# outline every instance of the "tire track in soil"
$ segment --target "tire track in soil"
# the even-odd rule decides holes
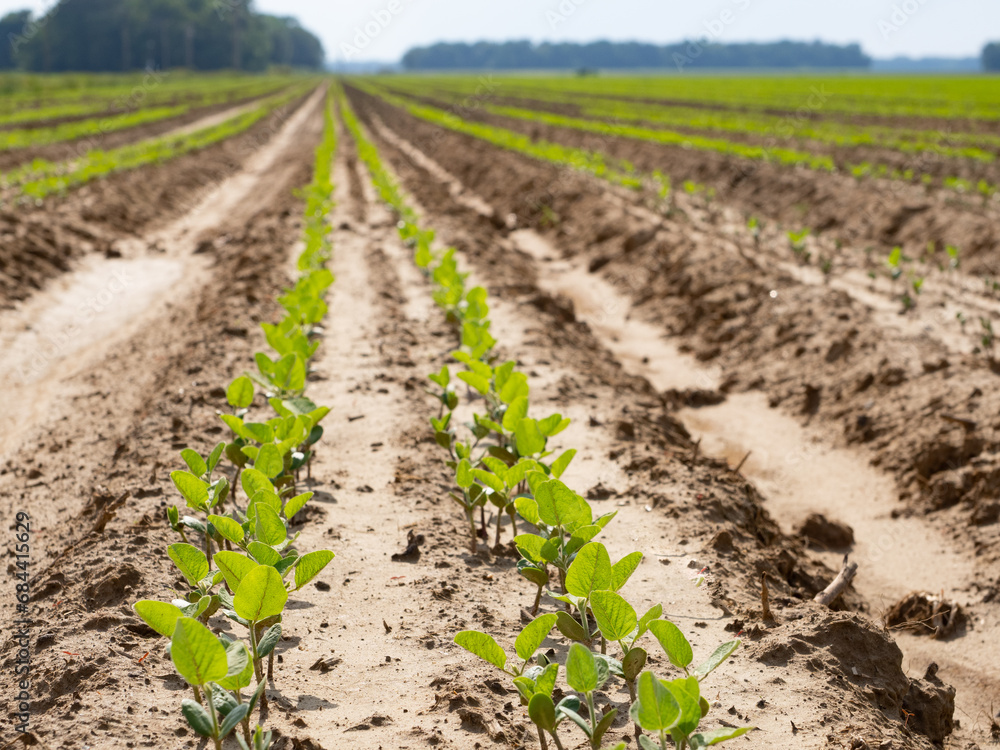
[[[890,478],[869,467],[867,457],[856,452],[828,449],[817,430],[807,431],[789,417],[775,413],[760,395],[731,395],[722,406],[684,410],[678,414],[695,435],[703,438],[706,451],[738,464],[751,448],[758,454],[745,463],[746,476],[768,491],[769,503],[789,532],[810,512],[828,512],[832,508],[860,533],[852,554],[863,563],[857,586],[880,614],[911,590],[974,592],[977,581],[977,562],[964,549],[918,518],[895,518],[896,498]],[[648,323],[630,319],[632,305],[611,286],[593,276],[579,258],[561,261],[557,249],[531,230],[519,230],[509,235],[513,245],[533,257],[539,269],[540,286],[573,300],[576,309],[621,360],[632,365],[631,370],[650,378],[662,392],[676,387],[677,371],[692,378],[686,385],[691,391],[718,388],[718,377],[662,340]],[[979,725],[979,730],[965,735],[983,737],[990,720],[991,700],[1000,687],[990,667],[1000,656],[982,657],[996,647],[991,636],[1000,626],[994,607],[977,610],[976,632],[944,643],[903,632],[895,635],[906,651],[908,672],[920,676],[932,662],[942,667],[941,677],[959,687],[958,712],[966,727]],[[374,117],[376,131],[445,187],[451,198],[487,220],[499,213],[432,160]],[[827,554],[825,559],[836,567],[837,554]]]
[[[380,138],[380,148],[384,155],[401,173],[404,183],[412,190],[415,186],[419,186],[420,201],[431,201],[436,208],[430,213],[432,224],[440,233],[463,251],[477,269],[487,273],[492,282],[491,288],[494,299],[494,325],[504,333],[498,337],[503,342],[517,341],[515,350],[524,365],[531,368],[533,352],[539,350],[538,344],[543,342],[538,365],[551,375],[542,378],[543,383],[540,390],[563,407],[563,412],[576,418],[576,425],[578,429],[587,423],[586,415],[572,412],[582,403],[587,403],[588,396],[597,404],[624,403],[623,411],[633,422],[622,422],[620,414],[610,417],[606,412],[603,416],[609,426],[617,421],[618,432],[642,431],[637,425],[642,424],[642,417],[650,418],[649,410],[652,405],[642,399],[657,398],[649,384],[623,373],[618,362],[606,352],[599,355],[590,355],[589,350],[602,350],[584,325],[583,341],[567,335],[567,329],[575,326],[567,322],[573,319],[572,308],[567,308],[565,304],[537,289],[531,284],[535,271],[529,259],[510,242],[495,236],[495,224],[484,218],[456,208],[447,188],[435,183],[431,175],[417,166],[404,154],[400,154],[390,140]],[[695,565],[700,567],[700,562],[695,562],[696,558],[713,558],[713,571],[717,565],[730,576],[735,571],[743,586],[723,587],[725,594],[741,600],[741,612],[747,614],[751,607],[749,593],[752,597],[754,573],[748,573],[744,566],[750,563],[753,555],[734,555],[736,559],[725,560],[726,554],[720,555],[714,554],[727,548],[732,538],[729,533],[738,534],[743,530],[732,514],[727,514],[726,522],[719,523],[721,519],[713,518],[713,530],[718,532],[720,527],[726,531],[716,535],[715,539],[706,538],[706,530],[701,519],[684,518],[684,513],[692,510],[684,500],[679,500],[674,494],[694,495],[693,488],[704,487],[716,490],[722,478],[728,478],[730,483],[740,487],[742,481],[732,482],[734,477],[722,463],[709,462],[704,472],[688,471],[686,476],[677,477],[672,487],[669,479],[674,468],[650,472],[656,480],[652,483],[637,470],[644,460],[637,461],[632,447],[629,463],[621,459],[622,449],[608,454],[612,460],[619,459],[618,472],[608,472],[607,467],[601,468],[602,461],[598,459],[595,463],[588,465],[588,460],[578,458],[580,465],[574,465],[573,472],[580,471],[582,476],[603,477],[603,481],[613,484],[615,475],[628,477],[627,488],[622,494],[614,486],[610,493],[614,497],[628,497],[633,505],[634,516],[627,503],[622,509],[623,517],[610,526],[607,539],[612,546],[612,556],[636,548],[645,549],[647,553],[666,546],[681,550],[687,542],[679,537],[700,536],[703,545],[698,552],[688,558]],[[749,703],[741,710],[734,707],[731,713],[751,713],[753,722],[763,726],[767,723],[768,734],[762,733],[750,739],[750,743],[761,742],[770,747],[777,737],[788,735],[790,741],[801,747],[805,743],[799,735],[793,741],[790,737],[803,727],[803,722],[808,722],[809,729],[818,731],[814,738],[817,743],[822,743],[821,735],[827,732],[819,728],[837,720],[829,712],[817,721],[814,707],[808,704],[814,699],[817,705],[823,708],[844,703],[845,693],[832,688],[829,693],[813,693],[800,683],[792,670],[782,672],[781,684],[796,683],[785,701],[785,696],[777,695],[774,686],[769,684],[763,692],[760,682],[763,671],[753,667],[751,662],[750,668],[735,675],[734,680],[744,679],[752,684],[750,690],[746,691],[746,684],[741,687],[747,692],[757,691],[758,696],[765,692],[770,696],[760,707],[773,703],[788,714],[781,721],[795,721],[794,725],[777,723],[777,717],[767,711],[752,710]],[[776,641],[786,641],[790,636],[800,643],[803,636],[816,642],[829,638],[829,631],[838,631],[843,623],[818,622],[815,610],[796,625],[792,625],[788,633],[784,627],[775,641],[768,641],[759,625],[755,625],[751,637],[755,639],[764,636],[763,642],[749,647],[748,652],[768,664],[775,648],[780,648]],[[858,664],[862,664],[862,670],[865,674],[861,682],[869,680],[873,677],[868,671],[879,657],[874,656],[880,650],[871,643],[863,644],[866,638],[874,635],[873,629],[854,620],[851,627],[858,630],[852,635],[867,634],[853,641],[854,654],[869,652],[869,659],[855,662],[851,659],[840,665],[850,680],[859,677]],[[566,444],[583,447],[586,455],[593,446],[593,453],[598,455],[606,450],[607,445],[601,445],[601,439],[595,440],[592,434],[568,436]],[[645,506],[656,506],[658,502],[680,506],[672,509],[673,519],[664,519],[667,523],[651,523],[650,516],[644,514]],[[595,367],[593,356],[598,359],[605,358],[607,363],[604,370],[598,365],[595,370],[607,378],[608,366],[617,371],[617,376],[610,379],[614,386],[609,393],[601,393],[595,382],[601,379],[591,367]],[[653,575],[655,582],[651,587],[648,579],[640,583],[629,584],[642,588],[643,595],[648,596],[650,590],[657,592],[647,601],[653,601],[663,595],[662,575]],[[857,713],[872,715],[872,707],[865,707],[864,701],[848,700],[855,722],[844,731],[858,730]],[[809,572],[814,576],[814,584],[820,589],[832,575],[829,570],[824,571],[812,567]],[[517,327],[510,322],[519,316],[523,321],[526,315],[535,323],[524,323],[527,336],[518,342]],[[809,562],[801,557],[801,551],[790,554],[798,558],[793,567],[801,566],[799,573],[804,577],[808,577]],[[631,534],[632,540],[622,545],[616,543],[615,535],[620,533]],[[890,724],[881,728],[883,739],[897,733],[891,728],[900,726]],[[636,542],[643,534],[635,529],[649,529],[652,524],[651,535],[642,542]],[[678,587],[676,583],[669,587],[670,596],[676,598],[678,590],[683,591],[683,583]],[[568,379],[564,372],[560,377],[560,365],[572,367],[573,374]],[[573,376],[586,382],[585,388],[573,382],[576,387],[570,387],[566,380],[572,381]],[[911,735],[900,741],[904,743],[913,742],[916,747],[922,743]],[[888,646],[887,651],[896,653],[896,671],[901,658],[894,646]],[[679,452],[677,441],[673,441],[667,453]],[[531,289],[536,297],[527,301],[522,294]],[[891,669],[884,661],[874,668],[877,674],[880,669]],[[534,386],[538,389],[537,372],[530,370]],[[803,616],[801,612],[794,612],[788,616],[794,621]],[[655,465],[658,461],[647,454],[642,459]],[[782,603],[796,607],[785,595],[788,591],[783,593]],[[728,692],[728,684],[720,690],[728,699],[733,693]],[[830,685],[838,685],[837,680],[844,679],[844,674],[830,680]],[[759,558],[752,562],[759,568],[767,564]],[[880,713],[874,712],[875,724],[882,724]],[[837,645],[827,642],[830,652],[837,652]],[[730,497],[721,501],[739,505],[734,498]],[[771,539],[769,543],[760,546],[782,546]],[[625,395],[634,388],[642,395]],[[726,601],[733,606],[732,600],[715,598],[715,602]],[[640,441],[648,436],[637,437],[633,433],[632,440]],[[607,491],[606,487],[594,486],[594,490]],[[688,522],[677,524],[677,517],[682,518]],[[631,388],[623,385],[623,381],[633,383]],[[552,326],[546,337],[546,323]],[[662,451],[656,451],[658,459],[662,460]],[[367,120],[367,112],[361,111],[362,118]],[[762,512],[759,506],[754,512],[759,516]],[[879,633],[878,637],[884,645],[884,636]],[[709,637],[711,643],[722,639]],[[589,424],[601,424],[601,418]],[[697,625],[702,626],[709,624],[702,620]],[[727,569],[730,563],[735,570],[731,572]],[[607,428],[602,439],[607,442]],[[690,450],[691,444],[685,440],[684,444]],[[716,613],[714,619],[725,620]],[[832,673],[837,672],[828,665],[827,669]],[[663,435],[662,430],[658,437],[662,443]],[[513,304],[513,313],[506,311]],[[737,687],[733,689],[736,694],[741,693]],[[776,577],[780,578],[782,574],[775,572]],[[697,500],[701,499],[703,495],[697,494]],[[809,688],[815,688],[814,684],[808,684]],[[662,520],[654,514],[653,519]],[[819,620],[823,620],[824,615],[819,615]],[[888,703],[881,708],[890,708]],[[803,596],[800,590],[796,596]],[[710,496],[715,500],[714,491]],[[781,554],[789,554],[789,549]],[[721,593],[717,589],[715,597]],[[663,559],[670,560],[665,554]],[[368,125],[374,125],[369,119]],[[620,433],[616,439],[622,439]],[[595,461],[592,455],[589,461]],[[666,608],[670,612],[670,603]],[[806,667],[809,671],[815,667]],[[644,448],[649,451],[649,444]],[[586,481],[580,486],[587,486]],[[761,520],[766,525],[769,521]],[[747,484],[746,489],[752,493]],[[857,600],[851,603],[857,605]],[[375,131],[379,132],[376,124]],[[581,377],[580,373],[587,373]],[[622,730],[627,733],[627,728]]]
[[[309,181],[315,148],[323,126],[314,107],[295,117],[259,156],[263,163],[279,158],[280,168],[260,172],[253,184],[252,214],[239,210],[218,214],[209,231],[230,239],[211,250],[204,274],[185,287],[185,294],[161,304],[159,316],[151,316],[71,378],[54,404],[44,429],[22,435],[25,444],[0,466],[0,495],[7,510],[29,509],[37,518],[31,553],[34,577],[31,613],[34,624],[32,741],[50,748],[193,747],[198,745],[180,723],[177,704],[182,687],[163,651],[165,643],[135,618],[129,604],[140,598],[168,599],[177,584],[164,548],[177,537],[165,524],[165,506],[176,497],[167,473],[178,464],[177,450],[188,445],[206,453],[222,433],[214,409],[225,409],[224,383],[245,368],[263,335],[250,330],[276,315],[274,296],[289,282],[284,273],[286,254],[301,232],[302,203],[292,192]],[[16,646],[7,633],[0,643],[0,669],[11,670]],[[2,587],[0,609],[13,613],[13,587]],[[3,686],[4,708],[10,718],[9,686]],[[106,516],[126,490],[132,496]],[[12,739],[6,728],[0,744]]]

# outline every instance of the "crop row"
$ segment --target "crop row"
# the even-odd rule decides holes
[[[632,189],[648,186],[655,190],[661,198],[666,198],[670,190],[670,179],[658,171],[645,175],[637,173],[633,165],[624,161],[609,158],[599,152],[571,147],[543,140],[536,140],[516,132],[483,123],[467,121],[449,112],[415,102],[392,94],[367,82],[353,80],[352,85],[393,105],[404,109],[416,117],[451,130],[471,136],[508,150],[591,174],[613,184]]]
[[[739,108],[754,111],[794,112],[803,107],[821,108],[822,112],[847,117],[860,114],[904,118],[909,117],[1000,120],[1000,85],[993,77],[932,75],[926,76],[722,76],[701,74],[677,76],[532,77],[530,85],[538,91],[577,95],[612,97],[640,101],[699,104],[728,109]],[[499,88],[515,88],[526,80],[516,76],[491,76],[490,83]]]
[[[519,108],[485,105],[481,108],[488,112],[513,119],[544,124],[587,132],[614,138],[624,138],[684,148],[719,153],[752,161],[766,161],[785,166],[794,166],[826,172],[846,171],[857,179],[880,178],[918,182],[927,185],[938,184],[945,189],[961,193],[980,193],[987,201],[998,193],[997,186],[982,179],[975,185],[971,181],[956,177],[936,178],[928,174],[919,174],[912,170],[902,170],[885,165],[866,162],[838,167],[832,158],[780,147],[756,146],[672,131],[624,125]],[[467,123],[457,116],[444,110],[417,103],[410,98],[398,96],[382,87],[362,84],[358,86],[421,118],[478,137],[478,124]],[[519,134],[488,125],[491,140],[513,140]],[[499,132],[510,133],[500,137]]]
[[[620,592],[644,558],[634,551],[612,565],[607,548],[595,539],[617,513],[596,516],[590,503],[561,480],[577,451],[552,452],[550,441],[570,424],[560,413],[536,419],[531,413],[529,381],[514,361],[501,362],[490,328],[488,292],[482,287],[467,288],[467,275],[459,270],[454,249],[435,249],[433,231],[424,226],[383,164],[345,98],[340,110],[379,195],[397,213],[399,237],[412,248],[414,261],[432,283],[434,299],[455,328],[460,346],[452,355],[461,366],[455,378],[470,388],[469,407],[477,410],[459,438],[456,412],[461,402],[448,366],[429,377],[441,411],[429,420],[448,467],[454,472],[455,491],[451,495],[468,522],[470,551],[478,551],[477,511],[490,504],[496,509],[498,541],[503,517],[509,517],[513,534],[520,521],[523,532],[513,538],[521,557],[517,571],[535,586],[534,619],[521,630],[514,643],[516,661],[487,632],[463,631],[454,635],[454,642],[510,677],[545,749],[550,740],[561,750],[567,726],[576,724],[593,750],[597,750],[617,717],[617,708],[599,714],[594,695],[612,680],[624,682],[631,697],[630,713],[641,748],[666,750],[668,736],[679,750],[705,748],[751,731],[748,726],[697,732],[710,704],[701,695],[700,683],[740,646],[739,640],[723,644],[704,662],[695,668],[692,648],[678,627],[662,617],[663,607],[657,604],[640,617]],[[647,652],[638,642],[649,632],[682,676],[666,681],[645,669]],[[538,652],[555,628],[570,644],[561,663]],[[537,616],[543,592],[559,609]],[[553,698],[561,671],[568,691],[557,704]],[[612,644],[620,648],[620,657],[607,653]]]
[[[258,106],[215,125],[190,132],[161,136],[110,150],[91,150],[78,159],[66,162],[35,161],[0,177],[0,187],[15,187],[26,197],[37,200],[118,171],[133,169],[154,163],[162,162],[221,141],[243,132],[276,109],[301,96],[313,84],[302,84],[260,102]]]
[[[777,141],[807,140],[836,147],[875,146],[907,153],[932,153],[943,157],[988,162],[994,161],[1000,145],[1000,136],[984,133],[954,132],[950,129],[913,129],[854,124],[841,121],[818,121],[808,117],[770,115],[765,113],[679,106],[665,103],[655,104],[609,97],[589,96],[557,90],[535,88],[527,79],[519,84],[510,82],[502,90],[502,97],[535,100],[542,109],[549,104],[572,105],[583,117],[619,121],[635,121],[687,129],[748,134]],[[453,101],[473,94],[482,85],[473,79],[459,78],[428,82],[403,77],[391,80],[393,89],[416,94],[433,90]]]
[[[324,298],[335,278],[325,266],[331,255],[326,218],[330,206],[332,162],[336,146],[332,95],[328,94],[323,140],[317,150],[314,180],[306,189],[305,250],[298,260],[300,274],[296,285],[278,298],[286,316],[276,325],[261,324],[272,353],[256,352],[257,372],[236,378],[225,391],[232,412],[219,415],[232,434],[229,441],[217,444],[205,457],[189,447],[180,453],[187,470],[172,471],[171,479],[193,515],[182,515],[176,506],[168,509],[168,522],[183,540],[168,547],[168,555],[190,588],[174,601],[140,600],[133,610],[155,631],[170,640],[169,651],[174,667],[192,688],[193,697],[182,701],[181,712],[195,733],[211,740],[217,750],[226,736],[240,728],[237,738],[244,750],[267,750],[272,734],[250,724],[254,708],[266,705],[266,685],[273,680],[274,649],[280,641],[288,596],[301,590],[335,558],[331,550],[302,551],[296,518],[314,494],[297,490],[300,470],[309,470],[314,447],[324,434],[320,422],[330,411],[305,397],[310,362],[319,347],[319,324],[328,312]],[[212,633],[207,624],[218,613],[244,628],[246,641]],[[260,420],[250,419],[258,391],[265,397],[274,416]],[[220,466],[224,457],[231,464],[232,482]]]
[[[273,93],[291,84],[295,80],[285,77],[269,77],[257,80],[219,78],[171,80],[162,76],[135,86],[118,86],[106,89],[83,90],[87,93],[71,91],[62,96],[54,96],[41,100],[22,99],[4,100],[0,105],[0,126],[8,126],[20,123],[98,115],[110,116],[128,112],[137,108],[186,104],[190,106],[211,106]]]

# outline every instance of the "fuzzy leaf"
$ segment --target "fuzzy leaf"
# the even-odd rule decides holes
[[[192,473],[184,471],[173,471],[170,476],[175,486],[184,498],[189,507],[199,510],[204,510],[207,506],[209,490],[207,484]]]
[[[590,649],[578,643],[573,643],[570,648],[565,667],[567,684],[576,691],[586,694],[597,690],[599,682],[598,670],[594,656]]]
[[[736,651],[741,644],[741,640],[733,640],[719,646],[708,659],[694,670],[694,674],[698,676],[699,679],[703,679],[718,667]]]
[[[475,655],[500,669],[505,670],[507,655],[492,636],[482,632],[465,630],[458,633],[454,638],[455,643]]]
[[[612,571],[611,590],[615,591],[619,591],[628,580],[641,562],[643,558],[642,552],[635,551],[624,557],[612,566]]]
[[[224,576],[227,584],[234,593],[246,575],[258,566],[245,555],[232,551],[222,550],[213,555],[213,560]]]
[[[291,498],[285,505],[284,512],[287,519],[292,519],[306,504],[315,494],[312,492],[306,492]]]
[[[273,547],[282,543],[287,537],[287,529],[276,511],[267,505],[257,504],[255,508],[256,517],[255,534],[258,540],[265,544]]]
[[[611,581],[612,570],[608,553],[604,545],[598,542],[590,542],[581,549],[567,571],[565,585],[568,592],[578,597],[589,598],[594,591],[608,589]]]
[[[182,616],[181,610],[173,604],[152,600],[140,600],[133,605],[133,609],[140,618],[152,629],[164,637],[171,638],[174,632],[177,620]]]
[[[279,622],[270,627],[261,638],[258,644],[258,655],[261,657],[266,657],[272,652],[281,638],[281,623]]]
[[[690,737],[690,746],[692,750],[699,750],[702,748],[712,746],[731,739],[742,736],[751,731],[755,727],[748,727],[732,728],[724,727],[709,732],[696,734]]]
[[[272,443],[269,443],[262,446],[254,463],[254,468],[261,472],[270,479],[279,476],[284,470],[284,464],[282,455],[277,446]]]
[[[280,574],[270,565],[260,565],[244,577],[234,596],[234,607],[237,614],[248,621],[255,622],[280,614],[289,598]]]
[[[191,685],[202,686],[209,682],[215,682],[227,676],[228,664],[226,650],[217,637],[205,626],[195,619],[183,617],[177,620],[171,642],[171,658],[178,672]]]
[[[687,639],[676,625],[667,620],[657,620],[649,624],[650,630],[668,656],[671,663],[678,668],[686,670],[693,660],[693,651]]]
[[[536,618],[523,629],[516,639],[515,648],[518,656],[525,661],[530,660],[534,655],[556,623],[558,617],[554,614],[545,614]]]
[[[335,556],[333,552],[325,550],[319,550],[308,553],[300,558],[295,568],[295,585],[296,589],[300,589],[316,577]]]
[[[254,387],[252,382],[248,376],[242,376],[235,379],[229,386],[226,393],[228,403],[235,408],[240,409],[244,409],[249,407],[253,401],[254,395]]]
[[[673,695],[652,672],[644,672],[639,676],[637,686],[637,699],[633,704],[630,711],[632,720],[648,731],[655,732],[672,729],[677,723],[681,714],[679,705]]]
[[[591,606],[598,626],[603,636],[609,641],[615,642],[625,639],[637,625],[637,615],[633,607],[623,598],[618,594],[612,591],[594,591],[591,596]]]
[[[222,537],[237,545],[243,542],[245,535],[242,525],[232,518],[227,516],[209,515],[208,520]]]
[[[207,473],[208,469],[207,465],[203,458],[195,451],[189,448],[187,448],[181,451],[181,456],[191,471],[196,477],[200,477]]]
[[[204,707],[190,699],[184,699],[182,702],[182,714],[185,718],[193,730],[199,735],[205,737],[211,737],[213,732],[213,728],[210,716]]]
[[[210,567],[204,553],[193,545],[182,543],[176,543],[168,546],[168,554],[192,588],[197,588],[200,582],[209,572]]]

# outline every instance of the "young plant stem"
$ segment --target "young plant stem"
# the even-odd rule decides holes
[[[537,590],[535,599],[532,610],[532,615],[537,615],[543,590],[543,586],[539,585]]]
[[[494,547],[499,546],[500,542],[501,530],[501,523],[503,516],[503,512],[498,510],[497,516],[495,542]]]
[[[544,730],[540,727],[536,727],[537,729],[540,746],[542,750],[548,750],[547,742],[545,738],[545,734]]]
[[[478,534],[475,521],[474,512],[474,508],[470,508],[467,513],[468,520],[470,524],[471,537],[470,544],[470,550],[474,555],[478,550]]]
[[[508,513],[511,523],[511,532],[512,538],[517,536],[516,519],[516,512],[512,503],[508,508]]]
[[[272,650],[268,657],[268,664],[267,677],[269,682],[273,682],[273,673],[274,655],[274,651]]]
[[[211,685],[207,683],[205,685],[206,698],[213,729],[212,737],[216,750],[221,750],[222,746],[219,736],[219,726],[218,719],[214,705]]]
[[[195,702],[200,703],[202,699],[200,689],[196,686],[192,685],[193,695],[194,693]]]
[[[207,531],[207,527],[206,525],[205,542],[205,553],[208,560],[209,570],[211,570],[212,560],[212,549],[211,538]]]
[[[184,543],[189,543],[188,539],[184,531],[183,527],[180,527],[178,530],[181,536]]]
[[[588,692],[586,695],[588,709],[591,728],[591,745],[594,750],[597,750],[597,746],[594,743],[594,733],[599,722],[596,715],[593,692]]]
[[[263,675],[260,666],[260,659],[258,655],[258,641],[256,629],[256,622],[252,621],[250,625],[251,654],[253,659],[255,676],[259,684],[263,679]]]
[[[558,750],[565,750],[556,732],[554,730],[551,734],[554,742]]]

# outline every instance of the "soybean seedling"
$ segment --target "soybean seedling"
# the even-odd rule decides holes
[[[566,710],[578,710],[581,702],[574,696],[567,696],[557,706],[553,702],[552,697],[558,674],[559,664],[549,663],[543,656],[539,656],[537,664],[528,666],[556,623],[556,615],[546,614],[536,618],[522,629],[515,642],[516,655],[524,662],[519,666],[508,666],[508,655],[491,635],[478,631],[460,631],[454,638],[455,643],[510,676],[519,694],[522,705],[529,707],[529,716],[536,726],[542,748],[547,748],[546,733],[550,734],[559,750],[563,747],[557,735],[558,725],[568,717]]]
[[[223,505],[229,494],[230,488],[228,479],[224,476],[212,482],[212,476],[222,455],[225,444],[220,442],[206,458],[202,458],[197,452],[189,448],[182,451],[181,456],[190,471],[177,470],[171,473],[171,479],[177,489],[185,499],[187,507],[208,514],[216,507]],[[185,527],[203,535],[206,558],[211,558],[212,550],[211,544],[212,530],[209,524],[188,516],[181,518],[175,505],[167,510],[169,524],[187,542]]]
[[[806,247],[806,240],[812,232],[808,227],[796,232],[789,231],[787,234],[791,248],[794,254],[806,263],[808,263],[811,256]]]
[[[216,750],[221,750],[223,741],[248,714],[252,707],[250,703],[229,704],[224,689],[217,684],[242,673],[246,666],[246,648],[228,650],[218,638],[199,621],[189,618],[178,618],[171,641],[171,658],[177,671],[193,688],[196,700],[186,699],[182,702],[182,714],[196,733],[213,741]],[[202,690],[205,697],[205,707],[201,703]]]
[[[668,734],[677,750],[698,750],[747,734],[753,727],[726,727],[706,733],[698,733],[697,729],[701,720],[708,712],[710,707],[707,701],[701,697],[699,681],[694,676],[671,681],[661,680],[648,671],[641,674],[638,681],[637,700],[631,705],[630,714],[634,722],[646,730],[654,733],[655,740],[647,735],[639,735],[639,745],[644,750],[668,750],[667,740]]]
[[[551,563],[560,573],[561,583],[564,590],[566,573],[577,552],[595,537],[617,515],[616,511],[594,518],[591,506],[583,497],[574,492],[558,479],[550,479],[541,472],[530,472],[527,478],[534,497],[525,495],[515,499],[515,507],[521,518],[536,527],[540,533],[526,533],[515,536],[514,543],[527,564],[518,566],[520,574],[538,586],[535,603],[536,612],[543,587],[549,583],[547,568]]]
[[[597,712],[593,694],[610,678],[610,672],[606,660],[596,658],[590,649],[578,643],[573,643],[570,647],[566,663],[566,679],[569,686],[584,695],[588,711],[588,718],[584,719],[579,713],[567,707],[562,711],[585,732],[592,750],[599,750],[604,735],[611,727],[617,714],[617,708],[613,708],[605,714]]]

